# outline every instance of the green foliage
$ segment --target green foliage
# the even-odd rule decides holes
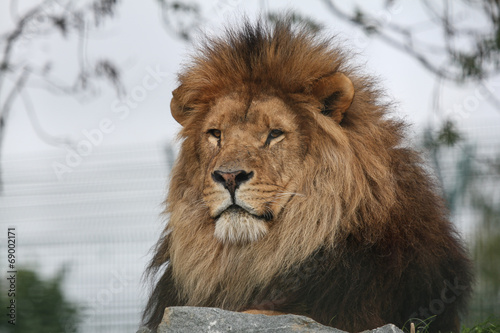
[[[448,120],[446,121],[445,121],[438,133],[437,140],[438,138],[438,144],[443,144],[443,145],[451,147],[458,143],[458,142],[462,140],[462,136],[456,127],[456,126],[453,121]]]
[[[465,327],[462,328],[461,332],[464,333],[500,333],[500,320],[492,318],[489,319],[476,325],[475,325],[469,328]]]
[[[442,185],[446,202],[453,215],[467,197],[467,193],[473,184],[475,175],[473,164],[475,157],[475,151],[473,146],[465,141],[455,125],[451,120],[446,120],[436,132],[428,128],[424,132],[424,136],[423,145],[429,153],[434,168],[438,178]],[[453,166],[445,165],[447,161],[445,156],[449,156],[451,153],[457,157]],[[456,176],[451,179],[448,171],[448,182],[444,178],[445,169],[454,168],[451,174]]]
[[[66,271],[62,270],[54,277],[47,279],[42,279],[35,271],[27,269],[19,269],[17,274],[16,283],[16,325],[14,326],[8,323],[5,317],[0,321],[0,331],[8,333],[13,332],[31,333],[46,332],[56,333],[65,332],[76,332],[76,328],[80,317],[80,309],[66,298],[62,291],[62,285]],[[5,288],[2,288],[2,293],[1,297],[2,309],[5,309],[10,300],[4,292]]]
[[[453,147],[458,143],[463,140],[462,134],[458,130],[454,122],[450,120],[446,120],[441,126],[435,133],[430,129],[426,129],[424,132],[424,148],[431,150],[438,150],[444,147]]]
[[[481,78],[484,73],[482,59],[477,56],[477,54],[473,53],[468,54],[460,52],[453,56],[456,63],[457,62],[461,68],[462,72],[462,79],[465,79],[471,77]]]
[[[479,194],[473,194],[473,206],[479,214],[479,224],[480,228],[476,234],[473,252],[478,278],[476,289],[476,294],[473,300],[470,311],[470,316],[472,320],[479,320],[484,313],[492,313],[497,323],[497,330],[500,330],[500,314],[498,310],[500,307],[500,300],[498,296],[500,291],[500,207],[493,197]]]
[[[500,170],[498,162],[486,163],[477,157],[475,151],[458,130],[453,122],[445,121],[440,128],[434,131],[427,129],[424,134],[424,146],[428,150],[432,162],[443,187],[445,198],[452,215],[457,216],[464,207],[473,212],[473,222],[476,227],[471,245],[471,250],[476,268],[476,284],[467,322],[475,323],[484,319],[489,314],[493,315],[492,320],[486,324],[477,325],[466,332],[498,332],[500,319],[500,301],[499,296],[500,290],[500,204],[497,197],[491,192],[492,182],[500,182]]]
[[[474,251],[476,263],[478,267],[478,271],[482,278],[482,282],[489,287],[485,288],[489,290],[489,294],[495,297],[500,291],[500,286],[498,282],[500,279],[500,265],[497,264],[500,262],[500,234],[498,231],[491,233],[485,232],[483,231],[477,238],[476,242],[475,251]]]
[[[432,316],[428,318],[423,320],[418,318],[412,318],[406,322],[402,328],[403,331],[409,333],[411,332],[411,323],[413,322],[415,326],[415,332],[418,333],[424,333],[428,332],[429,328],[430,325],[435,318],[437,316]]]
[[[494,13],[492,16],[491,14],[492,25],[492,29],[486,33],[481,34],[477,34],[473,49],[467,53],[458,51],[454,53],[451,53],[453,59],[462,68],[462,81],[469,78],[476,79],[481,79],[488,75],[488,72],[497,73],[500,68],[500,17],[495,17]],[[496,10],[498,11],[500,7],[500,4],[496,3]],[[500,16],[500,12],[495,14]]]

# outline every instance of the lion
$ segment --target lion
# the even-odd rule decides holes
[[[153,329],[159,325],[165,308],[172,306],[201,306],[253,313],[305,315],[321,323],[351,332],[371,329],[390,323],[402,327],[411,323],[428,325],[429,332],[457,332],[471,291],[472,271],[468,255],[447,214],[437,186],[416,151],[405,146],[405,123],[392,116],[393,103],[389,102],[375,80],[348,62],[352,55],[335,40],[293,24],[286,18],[273,24],[247,21],[240,27],[228,28],[223,36],[207,38],[179,76],[179,86],[172,92],[171,113],[182,128],[179,134],[182,141],[180,152],[172,171],[165,211],[169,220],[159,240],[147,272],[158,277],[143,315],[143,323]]]

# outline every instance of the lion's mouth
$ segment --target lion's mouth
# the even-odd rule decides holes
[[[216,217],[215,215],[214,221],[216,221],[224,214],[235,214],[237,215],[246,213],[247,214],[251,216],[260,220],[267,221],[271,221],[274,217],[273,213],[270,211],[268,211],[263,214],[259,215],[255,214],[244,208],[236,204],[233,204],[228,207],[220,212]]]

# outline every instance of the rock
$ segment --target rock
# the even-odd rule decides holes
[[[386,325],[372,330],[368,330],[361,332],[364,333],[404,333],[403,331],[396,326],[392,324],[388,324]]]
[[[293,332],[302,333],[306,332],[311,333],[346,333],[343,331],[322,325],[307,317],[294,315],[283,315],[277,316],[257,315],[228,311],[216,308],[194,307],[171,307],[165,309],[164,317],[156,333],[168,333],[172,332],[179,333],[216,333],[237,332],[254,333],[261,332],[272,333]],[[377,329],[363,332],[364,333],[403,333],[395,325],[387,325]],[[136,333],[153,333],[146,328],[142,328]]]

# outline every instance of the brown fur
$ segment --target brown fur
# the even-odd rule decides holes
[[[241,30],[229,30],[224,38],[209,39],[179,77],[180,87],[173,92],[172,113],[183,126],[180,136],[183,140],[180,154],[172,173],[166,211],[169,220],[149,268],[150,273],[162,272],[144,313],[144,323],[153,328],[159,324],[165,307],[178,305],[211,306],[238,311],[257,309],[307,315],[324,324],[350,331],[361,331],[391,322],[402,327],[411,318],[427,319],[436,313],[429,331],[458,331],[459,318],[471,289],[471,267],[464,250],[446,216],[446,211],[416,152],[403,146],[404,123],[387,117],[389,106],[381,101],[382,94],[370,79],[349,66],[343,53],[333,40],[322,39],[305,29],[293,29],[285,19],[272,27],[246,23]],[[235,196],[251,208],[239,211],[243,219],[230,215],[228,221],[239,228],[245,224],[264,228],[261,234],[239,240],[214,237],[216,223],[223,214],[217,211],[229,197],[228,191],[214,180],[214,171],[232,172],[236,169],[254,173],[237,190]],[[342,72],[354,85],[354,100],[346,104],[345,89],[332,87],[329,97],[324,98],[325,89],[318,84]],[[277,128],[284,134],[269,140],[268,132]],[[220,139],[213,135],[212,129],[221,130]],[[245,237],[248,229],[238,229]]]

